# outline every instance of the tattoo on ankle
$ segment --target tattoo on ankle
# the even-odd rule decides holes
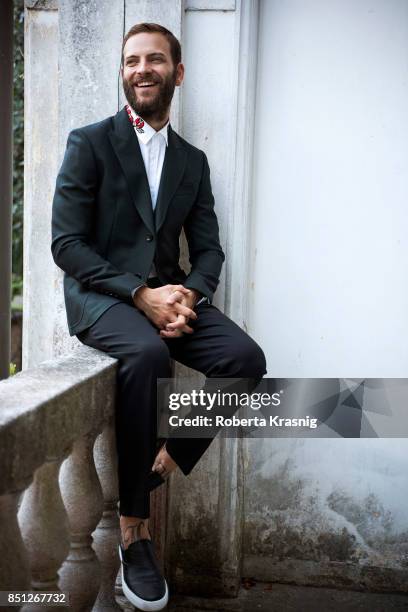
[[[123,537],[123,541],[124,545],[129,544],[142,538],[141,537],[140,531],[142,527],[145,523],[143,520],[137,523],[126,526]],[[128,535],[127,536],[128,530],[130,530],[130,534]]]

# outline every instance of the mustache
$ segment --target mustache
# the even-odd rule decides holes
[[[154,83],[154,84],[163,82],[161,81],[163,80],[156,77],[150,76],[147,76],[147,75],[134,80],[131,82],[132,87],[134,85],[138,85],[138,84],[146,81],[150,81]]]

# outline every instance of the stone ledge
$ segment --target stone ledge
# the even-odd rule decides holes
[[[0,382],[0,494],[21,490],[29,483],[35,470],[47,460],[61,458],[68,453],[74,441],[81,436],[93,431],[99,431],[113,415],[114,407],[116,372],[116,361],[97,350],[82,346],[68,356],[44,362],[38,367],[25,370],[6,380]]]

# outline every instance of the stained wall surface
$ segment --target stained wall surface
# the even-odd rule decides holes
[[[253,179],[249,329],[266,351],[269,377],[406,377],[408,370],[407,338],[408,332],[406,275],[408,257],[406,204],[408,192],[408,5],[402,0],[363,0],[359,2],[314,0],[287,2],[267,0],[260,3]],[[298,575],[302,581],[336,571],[329,563],[352,563],[354,568],[349,575],[343,565],[345,581],[369,583],[364,567],[407,567],[408,516],[405,510],[408,487],[408,441],[404,439],[333,439],[249,440],[246,445],[245,508],[245,563],[249,575]],[[389,575],[374,572],[378,584],[392,582]]]

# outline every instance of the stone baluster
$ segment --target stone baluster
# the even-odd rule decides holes
[[[62,460],[44,463],[35,473],[33,483],[25,492],[18,516],[21,531],[29,557],[31,569],[31,584],[33,591],[60,593],[58,585],[58,571],[69,552],[69,536],[67,515],[61,497],[58,480],[58,476]],[[41,605],[27,604],[23,607],[24,612],[44,609]],[[69,610],[68,606],[64,607],[60,606],[51,607],[47,606],[47,610]]]
[[[77,611],[86,611],[91,610],[98,594],[100,586],[101,572],[100,564],[92,547],[92,534],[100,520],[103,510],[103,498],[101,486],[96,471],[93,456],[93,446],[96,434],[92,433],[82,437],[75,442],[71,455],[66,459],[61,468],[60,479],[61,493],[68,516],[71,544],[69,554],[60,571],[60,589],[69,595],[70,607]]]
[[[101,565],[102,573],[101,586],[93,612],[101,612],[105,610],[121,610],[115,600],[115,581],[119,566],[118,545],[120,537],[119,520],[117,511],[118,491],[116,445],[114,427],[111,422],[96,440],[94,451],[95,462],[104,497],[104,509],[102,518],[94,534],[94,547]]]
[[[0,548],[0,590],[30,590],[30,572],[28,555],[22,537],[17,518],[17,507],[20,494],[16,492],[0,496],[0,523],[1,527]],[[13,611],[18,610],[21,606],[17,607],[9,607],[5,608]]]

